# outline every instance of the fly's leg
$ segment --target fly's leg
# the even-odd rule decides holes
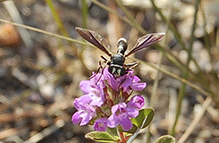
[[[103,56],[101,56],[101,57],[107,65],[110,65],[110,61],[109,61]]]
[[[124,64],[124,68],[126,69],[126,75],[128,73],[129,75],[128,71],[134,68],[138,65],[138,62],[132,62],[134,63],[130,63]],[[119,87],[125,82],[126,78],[124,79],[123,79],[119,86]],[[129,88],[131,89],[130,86]]]
[[[110,62],[105,57],[101,56],[102,59],[104,60],[103,63],[107,63],[104,66],[102,66],[102,63],[99,61],[100,67],[98,69],[101,70],[101,76],[99,78],[96,83],[97,84],[101,78],[103,74],[104,70],[107,65],[110,65]],[[101,70],[102,69],[102,70]]]
[[[101,56],[101,57],[104,61],[103,62],[99,61],[99,67],[96,72],[96,73],[89,78],[90,79],[94,78],[97,74],[97,73],[101,73],[100,77],[99,78],[96,82],[96,85],[98,83],[101,78],[103,74],[103,72],[106,66],[110,64],[110,63],[105,57]],[[105,64],[103,67],[104,62]]]
[[[99,67],[96,71],[95,74],[93,74],[90,78],[89,76],[89,80],[96,76],[96,74],[100,72],[101,68],[102,70],[103,68],[101,61],[99,61]]]
[[[134,63],[130,63],[124,64],[124,67],[127,71],[132,69],[136,67],[139,63],[137,62],[132,62]]]

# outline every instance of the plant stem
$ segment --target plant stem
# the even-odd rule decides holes
[[[122,143],[126,143],[126,138],[125,140],[124,133],[123,132],[119,132],[121,141]]]
[[[52,0],[46,0],[47,5],[48,5],[55,20],[57,24],[59,29],[62,33],[64,36],[69,37],[69,36],[66,29],[65,28],[58,14],[58,13],[55,8],[53,4]]]

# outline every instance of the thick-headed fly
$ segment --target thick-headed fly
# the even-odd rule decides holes
[[[120,38],[117,43],[117,47],[118,49],[116,54],[112,54],[112,53],[108,51],[106,47],[110,47],[110,46],[104,38],[97,33],[91,30],[84,29],[82,28],[77,27],[75,28],[78,34],[86,40],[101,50],[105,53],[110,57],[110,61],[109,61],[105,58],[102,56],[100,57],[104,59],[109,66],[108,71],[109,69],[109,72],[117,78],[117,77],[125,75],[127,72],[129,70],[133,68],[138,64],[137,62],[125,64],[125,60],[128,56],[141,50],[159,41],[164,37],[165,33],[158,33],[148,34],[138,39],[137,42],[133,48],[127,53],[125,53],[127,49],[127,42],[125,38]]]

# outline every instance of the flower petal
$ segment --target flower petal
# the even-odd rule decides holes
[[[107,125],[109,126],[107,127],[114,128],[118,125],[119,125],[119,122],[118,117],[117,119],[113,113],[108,119]]]
[[[127,131],[131,129],[132,129],[133,126],[131,120],[128,118],[123,118],[121,122],[120,123],[123,129],[123,130]]]
[[[89,80],[84,80],[82,81],[81,81],[79,85],[81,89],[84,94],[88,94],[88,93],[92,92],[92,88],[91,83]]]
[[[136,76],[133,76],[133,82],[135,83],[140,82],[140,78]]]
[[[81,120],[80,126],[82,126],[88,124],[89,122],[92,118],[92,114],[87,112],[88,113],[85,112],[80,115],[82,118],[82,122]]]
[[[94,124],[94,129],[98,131],[106,131],[107,126],[107,122],[108,122],[107,118],[100,118],[96,120]]]
[[[132,90],[133,90],[137,91],[142,90],[146,87],[146,83],[133,83],[135,84],[131,85]]]
[[[121,87],[126,88],[124,87],[129,87],[132,83],[132,78],[130,76],[126,78],[125,77],[124,81],[121,85]]]
[[[135,95],[137,96],[133,96],[129,102],[127,103],[128,107],[133,107],[139,109],[141,109],[144,105],[145,101],[144,103],[144,97],[143,97],[140,95]]]
[[[133,118],[137,117],[139,115],[139,111],[135,108],[131,108],[127,107],[126,109],[126,113],[128,117]]]
[[[81,122],[82,118],[80,116],[78,111],[74,113],[71,120],[72,120],[73,124],[79,124]]]
[[[92,101],[89,95],[87,94],[85,95],[75,99],[73,105],[74,103],[75,108],[78,110],[84,108],[85,105],[90,103]]]

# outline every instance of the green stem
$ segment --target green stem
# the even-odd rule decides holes
[[[116,0],[116,2],[121,9],[125,14],[131,22],[131,24],[132,22],[134,26],[135,24],[135,26],[142,34],[146,34],[146,32],[142,27],[133,17],[129,11],[121,4],[120,0]]]
[[[84,24],[82,24],[85,29],[87,26],[87,20],[88,12],[88,8],[86,0],[82,0],[82,14],[83,22],[82,23]]]
[[[52,0],[46,0],[47,4],[48,5],[55,20],[57,24],[59,29],[62,33],[64,36],[69,37],[69,36],[60,18],[57,11],[56,10],[53,4]]]

